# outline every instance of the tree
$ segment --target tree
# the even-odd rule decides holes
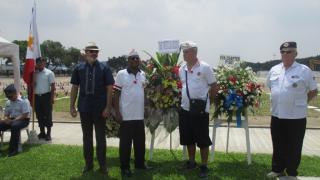
[[[60,42],[56,41],[49,40],[45,40],[40,46],[42,54],[42,56],[47,58],[49,61],[49,63],[51,63],[55,65],[58,64],[60,64],[63,59],[65,55],[65,51],[63,46]]]
[[[79,60],[80,56],[80,50],[76,48],[72,47],[71,47],[67,49],[66,48],[64,55],[65,53],[65,57],[62,59],[62,63],[69,67],[73,64],[78,62],[77,61]]]
[[[18,45],[19,47],[19,58],[21,62],[24,62],[26,57],[27,47],[27,41],[25,40],[14,40],[13,43]]]
[[[122,69],[126,68],[127,66],[127,58],[124,56],[120,56],[118,57],[113,57],[108,59],[108,63],[109,67],[117,72]]]

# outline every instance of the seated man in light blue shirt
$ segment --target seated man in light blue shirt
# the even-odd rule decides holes
[[[0,131],[6,131],[7,129],[11,129],[11,135],[9,147],[9,152],[8,156],[14,156],[18,154],[18,147],[20,136],[20,130],[28,126],[30,118],[31,109],[29,101],[27,99],[23,99],[20,97],[18,97],[17,91],[13,84],[11,84],[4,89],[5,94],[8,99],[5,106],[4,119],[0,121]]]

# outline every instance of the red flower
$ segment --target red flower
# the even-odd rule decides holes
[[[238,96],[243,96],[244,95],[243,92],[242,92],[239,90],[236,91],[236,92]]]
[[[178,76],[179,74],[179,66],[176,66],[172,67],[171,71]]]
[[[182,84],[181,81],[177,81],[177,85],[178,89],[181,89],[182,88]]]
[[[152,70],[154,66],[152,65],[154,64],[150,63],[147,65],[147,69]]]
[[[232,82],[232,84],[235,84],[237,80],[238,79],[234,76],[231,76],[227,79],[230,79],[228,80]]]
[[[256,87],[255,83],[251,82],[250,82],[246,84],[246,87],[249,91],[253,91]]]

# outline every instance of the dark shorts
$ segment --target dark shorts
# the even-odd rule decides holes
[[[179,123],[180,143],[182,145],[190,145],[197,144],[198,147],[201,148],[209,147],[212,143],[210,138],[209,135],[209,115],[208,113],[202,114],[192,114],[188,111],[181,109],[179,113]]]

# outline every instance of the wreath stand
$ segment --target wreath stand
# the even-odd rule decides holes
[[[155,133],[156,132],[152,133],[150,145],[149,158],[149,160],[152,160],[153,156],[154,143],[155,137]],[[170,142],[170,152],[172,149],[172,133],[169,134]]]
[[[152,133],[150,145],[149,158],[149,160],[152,160],[153,156],[154,143],[155,137],[155,133],[156,132]]]
[[[246,137],[247,156],[247,162],[249,166],[252,162],[251,150],[250,145],[250,139],[248,123],[248,117],[246,112],[245,115],[241,122],[241,127],[238,128],[244,128]],[[214,159],[214,155],[216,139],[216,131],[219,126],[220,128],[221,123],[222,123],[220,119],[216,118],[214,120],[212,135],[212,139],[211,154],[210,161],[212,162]],[[228,122],[227,127],[227,140],[226,149],[226,153],[228,153],[229,143],[229,138],[230,122]]]

